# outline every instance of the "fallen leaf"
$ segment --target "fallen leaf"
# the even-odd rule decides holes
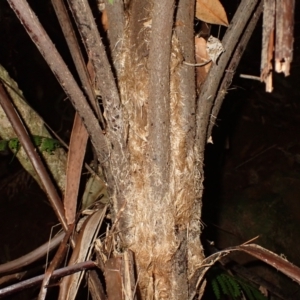
[[[219,0],[197,0],[196,7],[196,17],[201,20],[208,23],[213,24],[227,26],[229,25],[226,13],[223,6],[222,5]]]

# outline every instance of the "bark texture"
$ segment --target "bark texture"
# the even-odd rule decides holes
[[[203,256],[199,238],[200,234],[200,207],[196,197],[196,188],[194,160],[195,114],[195,84],[194,69],[182,64],[183,60],[193,61],[194,57],[193,32],[194,1],[184,0],[176,8],[173,0],[155,2],[132,0],[128,8],[123,45],[119,60],[123,62],[123,72],[118,71],[121,100],[128,124],[126,137],[130,160],[130,170],[131,188],[125,192],[126,206],[121,217],[126,225],[126,232],[123,236],[124,247],[129,248],[134,252],[138,273],[138,291],[142,299],[188,299],[188,279],[193,273],[194,269],[201,261]]]

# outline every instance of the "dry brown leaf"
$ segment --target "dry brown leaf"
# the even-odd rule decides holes
[[[250,244],[246,245],[241,245],[236,247],[237,250],[241,250],[251,255],[252,256],[257,258],[272,266],[293,280],[300,284],[300,268],[293,264],[288,261],[282,257],[269,250],[262,247],[256,244]]]
[[[68,156],[67,166],[66,187],[65,197],[64,200],[65,216],[68,224],[73,224],[75,220],[76,211],[77,203],[77,199],[79,188],[80,183],[82,166],[85,154],[88,137],[88,134],[79,115],[76,112],[73,127],[70,142]]]
[[[90,259],[95,240],[98,235],[99,230],[103,222],[104,218],[106,214],[107,206],[96,211],[91,215],[87,217],[82,226],[76,240],[76,245],[72,253],[72,255],[68,264],[70,266],[78,262],[82,262],[87,261]],[[74,300],[77,294],[84,272],[82,271],[73,274],[69,276],[64,277],[60,283],[60,290],[58,300]]]
[[[196,37],[195,40],[195,50],[196,62],[197,64],[202,63],[209,60],[210,58],[207,52],[206,45],[207,43],[205,39],[201,37],[200,38]],[[204,66],[196,68],[197,88],[199,88],[204,81],[210,68],[212,63],[210,62]]]
[[[107,31],[108,29],[108,21],[107,12],[105,9],[102,13],[101,20],[102,26],[103,24],[104,31]]]
[[[123,299],[123,294],[122,273],[122,256],[118,256],[108,259],[105,265],[105,273],[104,271],[106,285],[106,289],[108,297],[109,300],[112,300]]]
[[[222,5],[219,0],[197,0],[196,7],[196,17],[201,20],[208,23],[213,24],[227,26],[229,25],[226,13],[223,6]]]

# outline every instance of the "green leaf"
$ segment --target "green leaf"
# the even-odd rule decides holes
[[[236,278],[231,276],[232,279],[231,282],[232,285],[234,298],[237,298],[241,296],[241,292],[239,283],[236,279]]]
[[[267,298],[261,293],[259,289],[246,282],[240,278],[237,278],[237,280],[247,299],[248,300],[267,300]]]
[[[11,152],[17,153],[20,148],[20,143],[18,139],[16,138],[12,138],[14,139],[10,139],[8,142],[8,147],[13,151]]]
[[[47,151],[45,152],[51,153],[61,146],[60,142],[58,140],[50,138],[38,136],[32,136],[32,141],[35,147],[38,147],[41,152]],[[0,141],[0,151],[3,151],[8,149],[9,148],[12,152],[16,154],[20,148],[21,146],[20,142],[19,142],[18,138],[12,138],[14,139]]]
[[[224,282],[227,286],[229,292],[229,296],[233,297],[231,298],[237,299],[241,294],[239,287],[239,285],[236,280],[235,277],[229,275],[225,273],[224,273],[220,275],[222,278]]]
[[[230,290],[229,292],[228,287],[222,276],[222,274],[221,274],[217,276],[217,280],[219,284],[224,295],[230,296]]]
[[[44,137],[41,142],[40,149],[42,152],[45,151],[49,153],[51,153],[57,149],[57,148],[61,147],[61,145],[58,140]]]
[[[212,279],[211,283],[213,291],[217,299],[218,300],[222,299],[221,298],[221,293],[218,282],[216,278],[216,277]]]
[[[228,274],[222,270],[218,269],[219,268],[215,268],[209,272],[207,278],[211,285],[215,296],[217,300],[219,300],[223,297],[229,298],[235,300],[241,299],[243,294],[247,300],[267,300],[267,298],[261,293],[259,289],[241,278],[237,276],[233,276]]]
[[[36,147],[39,147],[42,143],[42,139],[44,139],[40,136],[34,136],[32,137],[33,143]]]

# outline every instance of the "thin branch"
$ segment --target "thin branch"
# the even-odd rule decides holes
[[[107,13],[108,21],[108,37],[110,45],[110,49],[114,63],[115,68],[118,75],[120,67],[118,64],[117,59],[120,54],[120,50],[122,49],[122,45],[124,37],[125,16],[124,11],[124,0],[114,0],[112,4],[111,1],[105,0],[105,9]]]
[[[43,274],[27,280],[20,282],[4,288],[0,289],[0,298],[10,295],[14,293],[31,287],[37,285],[41,283],[44,277],[44,274]],[[70,266],[59,269],[53,272],[51,279],[57,279],[74,273],[83,271],[83,270],[95,268],[96,266],[95,262],[91,261],[85,261],[87,262],[83,262]]]
[[[121,135],[123,127],[123,121],[119,95],[116,84],[106,52],[98,31],[92,12],[88,3],[86,0],[68,0],[69,5],[72,12],[86,50],[95,72],[95,87],[96,93],[98,93],[102,96],[102,100],[105,108],[108,127],[113,130],[116,134]]]
[[[248,21],[257,5],[262,0],[243,0],[239,6],[223,38],[222,43],[225,51],[220,58],[218,64],[214,64],[211,69],[208,76],[205,81],[197,102],[196,123],[196,128],[197,128],[195,145],[198,152],[198,161],[202,161],[205,147],[207,140],[207,132],[210,117],[218,88],[234,49],[240,38]]]
[[[244,74],[240,74],[239,77],[241,78],[248,79],[252,80],[261,81],[261,77],[259,76]]]
[[[185,145],[184,150],[179,148],[173,155],[182,161],[184,154],[186,162],[193,151],[193,143],[195,136],[195,108],[196,93],[195,68],[183,64],[179,66],[177,81],[181,105],[176,110],[178,114],[176,118],[179,126],[182,131],[180,143]],[[199,227],[194,226],[194,218],[198,220],[201,209],[199,200],[193,197],[194,205],[190,207],[189,222],[189,235],[186,230],[180,229],[176,235],[177,240],[180,245],[174,255],[174,263],[177,279],[180,285],[180,291],[176,292],[181,294],[178,298],[187,299],[192,287],[189,287],[189,283],[186,279],[189,274],[193,254],[193,250],[188,252],[186,250],[194,241],[199,235]],[[195,0],[182,0],[178,2],[176,18],[176,23],[181,25],[175,27],[175,32],[178,39],[178,43],[184,60],[194,63],[195,59],[194,24],[195,4]]]
[[[233,77],[241,59],[245,49],[252,34],[260,17],[263,10],[263,1],[261,1],[257,7],[241,39],[237,46],[233,56],[227,69],[225,75],[218,92],[212,111],[208,130],[207,137],[211,135],[213,127],[215,124],[214,120],[212,120],[212,116],[217,116],[218,114],[226,94],[227,90],[231,84]]]
[[[200,67],[204,66],[208,64],[213,60],[210,59],[202,63],[196,63],[198,64],[192,63],[188,63],[190,62],[183,61],[183,65],[184,64],[188,66],[196,67]]]
[[[72,27],[72,24],[63,0],[52,0],[52,4],[53,6],[68,46],[74,63],[83,87],[88,97],[89,101],[97,115],[104,129],[105,125],[103,117],[96,99],[95,91],[92,89],[91,78],[88,74],[88,71],[83,57],[74,31]]]
[[[178,24],[182,23],[182,26],[176,26],[175,30],[177,35],[179,44],[182,49],[181,49],[184,60],[194,62],[195,58],[194,31],[194,23],[195,0],[181,0],[178,5],[177,12],[176,21]],[[184,107],[182,113],[182,118],[186,123],[183,129],[187,133],[186,140],[192,148],[192,140],[194,139],[195,131],[195,102],[194,100],[196,96],[195,71],[194,69],[187,66],[182,66],[179,71],[180,85],[181,94],[183,98]]]
[[[149,90],[148,113],[148,119],[149,133],[148,137],[149,153],[149,166],[153,171],[150,179],[153,189],[157,193],[156,197],[162,198],[168,189],[169,176],[170,134],[170,69],[170,64],[171,42],[174,13],[174,0],[156,0],[153,5],[152,20],[152,29],[148,62],[149,70]]]
[[[44,244],[27,254],[14,260],[8,262],[0,265],[0,274],[7,273],[11,273],[21,269],[36,261],[58,246],[59,244],[62,240],[64,236],[64,232],[61,232],[55,237],[50,241]]]
[[[82,92],[78,86],[74,78],[68,69],[65,63],[53,44],[34,13],[29,6],[26,0],[8,0],[9,4],[23,25],[29,35],[45,59],[74,106],[83,120],[89,134],[92,142],[97,152],[98,158],[100,162],[106,160],[108,156],[108,151],[106,138],[103,134],[98,122],[87,102]]]
[[[67,233],[68,227],[64,214],[64,210],[63,207],[62,202],[53,184],[41,159],[36,151],[26,130],[23,124],[9,98],[2,83],[0,83],[0,104],[12,125],[20,142],[23,147],[35,170],[39,177],[53,209],[64,229]]]
[[[129,179],[128,175],[129,169],[128,164],[128,153],[125,138],[125,127],[122,108],[116,83],[106,54],[104,45],[102,42],[89,5],[86,0],[68,0],[68,2],[84,44],[90,61],[94,69],[95,81],[95,92],[101,95],[105,112],[105,116],[107,123],[106,135],[111,147],[109,158],[103,165],[105,171],[105,175],[108,185],[108,191],[111,196],[115,194],[115,190],[118,189],[116,203],[122,206],[124,199],[122,194],[129,186]]]
[[[45,273],[38,298],[38,300],[43,300],[46,298],[47,292],[47,287],[50,281],[52,275],[54,271],[61,263],[64,258],[66,253],[68,249],[67,244],[70,237],[73,232],[74,228],[74,224],[70,225],[68,230],[65,235],[54,257]]]

